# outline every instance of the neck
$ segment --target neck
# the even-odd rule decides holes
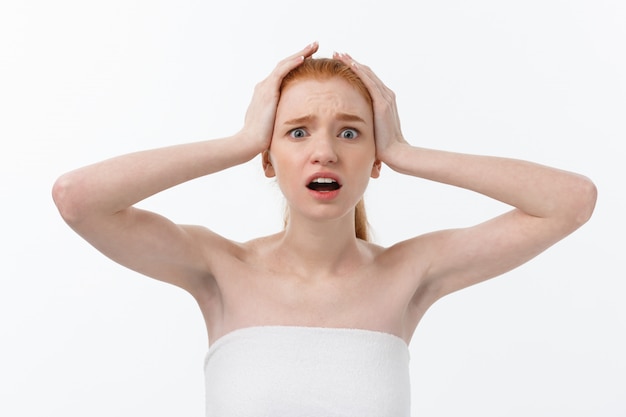
[[[357,264],[361,258],[361,245],[355,235],[354,213],[352,212],[340,219],[321,221],[315,221],[295,216],[291,217],[280,242],[279,249],[282,259],[287,264],[298,273],[310,277],[341,273]]]

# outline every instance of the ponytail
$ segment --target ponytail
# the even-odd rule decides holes
[[[355,208],[355,227],[356,237],[365,241],[369,241],[369,235],[367,218],[365,208],[364,199],[360,199]]]

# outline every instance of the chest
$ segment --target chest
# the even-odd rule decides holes
[[[386,270],[375,265],[368,265],[343,274],[331,275],[302,276],[265,265],[238,263],[223,269],[222,275],[217,277],[221,296],[221,328],[224,332],[246,326],[277,325],[363,328],[398,334],[402,333],[401,322],[411,295],[397,283],[396,271]]]

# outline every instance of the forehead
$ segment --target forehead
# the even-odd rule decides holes
[[[355,114],[367,121],[372,121],[372,110],[370,105],[360,92],[345,80],[339,77],[335,77],[324,80],[308,79],[295,81],[282,91],[277,111],[277,119],[279,120],[302,116],[304,114],[338,112]]]

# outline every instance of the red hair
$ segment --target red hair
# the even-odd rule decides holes
[[[346,65],[342,62],[338,60],[327,58],[308,58],[300,65],[288,73],[283,79],[280,88],[280,92],[295,81],[306,79],[325,80],[335,77],[339,77],[345,80],[361,94],[366,100],[371,107],[372,105],[372,99],[367,88],[360,78]]]

